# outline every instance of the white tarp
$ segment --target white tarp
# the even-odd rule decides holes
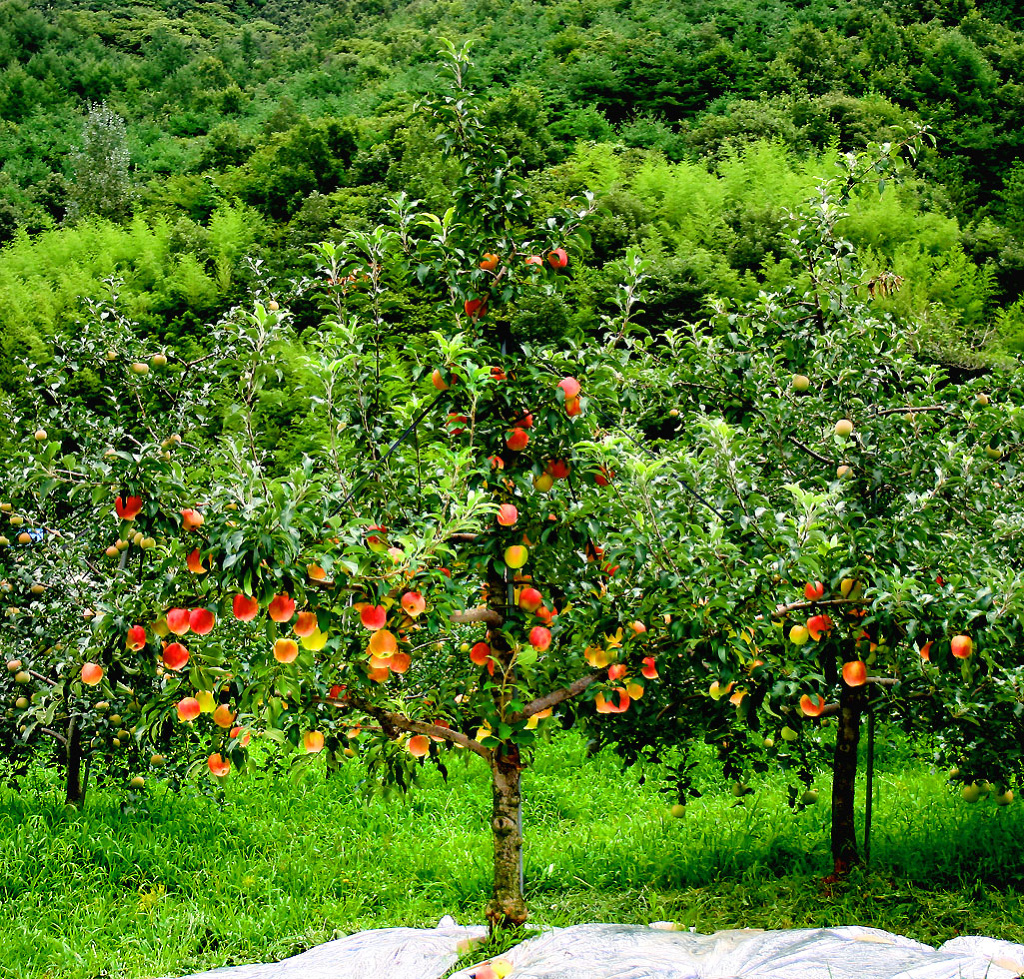
[[[733,930],[705,936],[656,926],[593,924],[543,931],[501,955],[515,967],[507,979],[1016,979],[1024,974],[1024,946],[989,938],[961,937],[948,942],[939,949],[876,929],[853,926],[835,928],[775,931]],[[391,928],[357,933],[274,964],[242,966],[198,974],[187,979],[441,979],[460,955],[487,933],[483,927],[460,927],[447,917],[434,929]],[[474,966],[452,974],[451,979],[470,979],[478,968]]]

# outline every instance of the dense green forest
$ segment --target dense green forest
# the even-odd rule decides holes
[[[996,363],[1024,348],[1024,161],[1024,20],[1015,4],[966,0],[867,3],[607,0],[552,2],[465,0],[226,3],[2,0],[0,18],[0,385],[16,383],[14,356],[26,346],[40,348],[57,319],[74,320],[84,296],[103,296],[116,278],[123,308],[164,346],[202,344],[202,325],[254,289],[289,294],[301,322],[310,243],[369,227],[383,216],[385,197],[401,190],[442,210],[454,176],[417,101],[435,85],[437,38],[475,39],[476,85],[488,98],[489,120],[532,178],[537,201],[547,208],[588,187],[598,193],[603,213],[559,315],[585,328],[600,312],[626,247],[637,246],[656,262],[647,314],[654,323],[699,318],[712,297],[739,301],[800,275],[787,256],[785,214],[809,196],[836,156],[924,123],[937,138],[908,183],[856,200],[845,232],[878,271],[889,269],[904,280],[890,310],[913,324],[923,353],[966,368]]]

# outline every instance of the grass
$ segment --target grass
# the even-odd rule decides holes
[[[140,804],[125,808],[121,796],[97,794],[83,812],[65,809],[45,772],[20,795],[0,793],[0,976],[21,979],[146,979],[250,962],[276,960],[357,930],[398,925],[431,927],[446,913],[463,923],[480,923],[490,887],[489,786],[482,764],[461,758],[450,765],[448,782],[427,765],[420,790],[405,798],[365,798],[360,787],[366,772],[354,761],[330,778],[315,766],[294,779],[251,778],[230,780],[224,805],[198,791],[176,795],[152,780]],[[958,934],[986,934],[1024,944],[1024,806],[966,805],[922,762],[897,758],[878,778],[871,867],[830,891],[821,882],[829,868],[827,803],[791,813],[781,780],[752,783],[755,793],[738,803],[705,767],[704,793],[680,820],[669,817],[657,770],[625,769],[607,752],[588,758],[585,740],[570,731],[544,746],[524,780],[527,887],[533,921],[554,926],[601,920],[640,923],[668,919],[703,932],[735,927],[782,928],[852,924],[872,925],[936,945]]]

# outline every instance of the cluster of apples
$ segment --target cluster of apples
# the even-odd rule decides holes
[[[473,319],[479,319],[487,314],[489,294],[481,298],[467,299],[464,303],[464,311],[467,316]],[[501,257],[492,252],[485,252],[478,264],[479,268],[492,274],[496,280],[501,277],[504,271],[501,267]],[[559,247],[547,252],[546,263],[555,271],[567,268],[569,260],[567,250]],[[539,254],[531,254],[524,259],[524,264],[531,273],[545,266],[545,257]]]
[[[375,682],[385,683],[393,673],[402,674],[408,671],[412,661],[409,653],[401,650],[399,645],[405,638],[404,631],[415,626],[415,621],[427,608],[424,596],[419,591],[407,590],[402,595],[398,604],[401,614],[389,615],[389,604],[374,605],[369,603],[357,603],[356,608],[359,613],[361,626],[371,632],[367,645],[368,677]],[[390,623],[398,631],[398,635],[387,627]]]
[[[625,663],[614,661],[623,645],[623,631],[620,627],[614,635],[606,635],[604,646],[588,646],[584,651],[584,657],[590,666],[597,668],[608,668],[608,682],[621,685],[612,688],[610,697],[606,697],[602,691],[595,696],[595,707],[598,713],[625,713],[633,700],[640,700],[644,693],[644,685],[635,679],[629,679],[629,670]],[[642,658],[641,674],[644,679],[653,680],[659,677],[655,656],[649,655]],[[647,626],[638,620],[629,623],[630,638],[637,638],[647,633]]]

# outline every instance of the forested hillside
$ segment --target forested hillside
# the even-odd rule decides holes
[[[914,320],[923,352],[969,368],[995,362],[1024,345],[1019,282],[1024,276],[1024,20],[1015,4],[966,0],[866,3],[651,2],[644,0],[299,3],[96,2],[3,0],[0,17],[0,384],[13,383],[11,357],[26,345],[42,345],[56,318],[74,318],[82,296],[105,293],[104,278],[117,277],[123,307],[165,345],[201,343],[202,325],[255,287],[292,293],[309,266],[308,245],[378,221],[386,195],[402,190],[442,209],[453,176],[416,101],[434,85],[437,37],[473,38],[478,87],[489,97],[489,119],[532,177],[545,207],[591,187],[605,210],[562,315],[585,327],[599,312],[612,276],[603,270],[633,244],[656,260],[651,319],[698,318],[712,296],[740,300],[798,274],[786,254],[784,218],[832,168],[831,158],[923,123],[937,142],[904,186],[857,202],[846,232],[876,266],[904,278],[891,311]]]

